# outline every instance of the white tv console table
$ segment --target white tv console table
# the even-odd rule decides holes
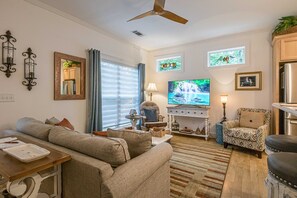
[[[203,137],[207,140],[209,136],[209,107],[205,107],[187,106],[174,106],[172,107],[167,107],[168,123],[169,129],[170,129],[172,133],[182,134],[187,135],[199,137]],[[179,131],[172,131],[171,128],[173,121],[174,123],[175,117],[175,116],[190,117],[192,117],[200,119],[204,119],[205,134],[196,134],[195,131],[192,133],[183,133]]]

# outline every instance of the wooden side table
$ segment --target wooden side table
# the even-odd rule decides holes
[[[0,174],[8,181],[6,185],[6,190],[12,195],[17,197],[32,198],[36,198],[41,185],[42,181],[50,177],[54,177],[54,194],[49,197],[61,197],[62,188],[61,181],[61,164],[71,159],[70,155],[45,146],[44,145],[40,145],[36,142],[30,141],[24,138],[15,136],[20,140],[27,143],[32,143],[37,145],[50,151],[49,155],[43,158],[29,163],[25,163],[21,162],[14,158],[8,155],[1,150],[0,151]],[[45,170],[53,168],[51,171],[43,174],[38,173]],[[31,180],[30,184],[24,182],[24,180]],[[0,138],[5,136],[2,134],[0,134]]]

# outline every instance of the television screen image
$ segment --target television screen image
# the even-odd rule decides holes
[[[185,80],[169,81],[168,84],[168,104],[183,105],[190,105],[209,106],[210,104],[210,79],[198,79],[194,80]]]

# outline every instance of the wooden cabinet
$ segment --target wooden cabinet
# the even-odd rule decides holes
[[[292,62],[297,62],[297,33],[293,33],[284,35],[276,36],[275,36],[272,43],[273,48],[272,73],[272,95],[273,103],[278,103],[280,100],[280,95],[279,91],[280,87],[280,77],[279,79],[280,72],[279,72],[281,65],[282,67],[285,63]],[[279,110],[275,108],[274,108],[272,112],[272,134],[279,134]]]
[[[281,61],[297,60],[297,35],[296,37],[288,38],[281,39],[280,43],[281,47],[280,54],[281,52]]]
[[[76,73],[79,73],[77,72],[76,71],[77,68],[66,68],[68,69],[64,69],[64,79],[67,80],[72,79],[76,79],[76,75],[77,77]]]

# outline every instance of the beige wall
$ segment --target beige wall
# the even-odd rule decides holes
[[[209,78],[211,79],[211,107],[210,111],[211,133],[215,133],[215,129],[214,125],[222,118],[222,105],[220,102],[220,94],[228,94],[227,113],[227,118],[231,119],[235,117],[236,109],[240,107],[253,107],[271,109],[271,69],[272,65],[270,37],[270,32],[265,30],[261,31],[251,32],[228,36],[194,43],[186,45],[165,49],[153,51],[149,53],[149,66],[147,69],[147,79],[146,83],[151,82],[156,82],[159,92],[153,95],[153,100],[160,106],[162,114],[166,116],[167,97],[168,81],[173,80]],[[208,50],[222,49],[237,46],[245,43],[249,48],[249,63],[245,66],[211,69],[207,68],[206,54]],[[235,72],[249,72],[252,71],[263,71],[263,87],[262,91],[235,91],[234,87],[235,81]],[[155,57],[174,53],[183,53],[184,57],[184,71],[180,72],[156,72]],[[192,120],[191,123],[196,122]]]
[[[113,59],[119,60],[131,65],[146,61],[146,52],[135,46],[124,41],[118,40],[97,32],[79,24],[55,14],[35,6],[22,0],[0,0],[0,34],[4,34],[9,29],[17,40],[15,45],[17,49],[15,56],[17,72],[13,74],[10,78],[6,78],[3,72],[0,73],[0,94],[6,93],[10,94],[14,94],[15,102],[3,103],[0,102],[0,129],[14,128],[17,119],[26,116],[31,116],[40,120],[44,120],[49,117],[55,116],[60,119],[67,118],[72,122],[77,130],[84,131],[86,123],[86,111],[87,101],[83,100],[53,101],[54,85],[54,76],[53,55],[54,51],[60,52],[81,57],[87,57],[87,49],[93,48],[101,50],[101,52],[107,55],[111,55]],[[37,54],[37,65],[36,72],[38,84],[29,92],[22,84],[23,78],[23,62],[24,58],[22,54],[28,47],[32,48],[33,52]]]

